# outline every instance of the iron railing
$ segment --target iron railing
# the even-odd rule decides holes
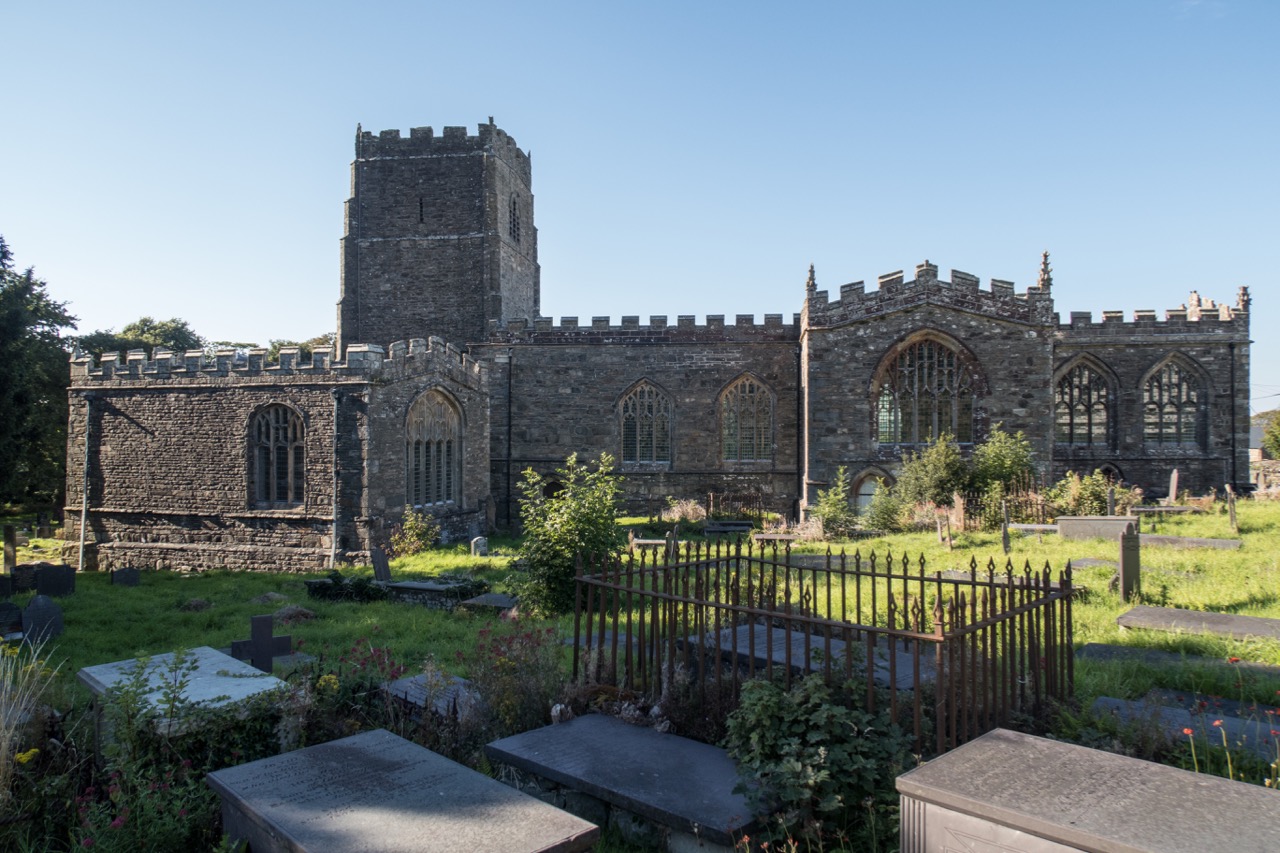
[[[1048,564],[1040,571],[989,562],[983,571],[973,559],[967,572],[927,573],[924,558],[853,554],[793,555],[788,548],[758,548],[742,543],[687,543],[671,553],[645,552],[580,562],[576,584],[574,676],[640,693],[656,703],[681,671],[703,701],[707,690],[731,690],[735,702],[742,681],[760,676],[785,682],[818,671],[831,681],[861,680],[866,710],[887,707],[892,718],[914,734],[917,751],[942,753],[1009,721],[1013,716],[1038,714],[1047,701],[1071,697],[1074,687],[1071,616],[1072,585],[1070,564],[1055,582]]]

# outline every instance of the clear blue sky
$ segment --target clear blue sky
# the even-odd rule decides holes
[[[930,261],[1025,288],[1035,280],[1041,250],[1051,251],[1059,312],[1174,308],[1191,292],[1233,304],[1239,285],[1252,287],[1254,409],[1280,406],[1280,316],[1274,284],[1280,226],[1280,2],[1145,0],[1011,2],[675,3],[64,3],[5,3],[0,148],[0,227],[21,266],[34,265],[56,298],[69,301],[83,331],[120,327],[142,315],[183,318],[208,339],[264,343],[273,338],[303,339],[334,328],[342,218],[356,123],[369,129],[478,124],[490,116],[532,154],[545,316],[798,312],[809,262],[833,297],[841,284]]]

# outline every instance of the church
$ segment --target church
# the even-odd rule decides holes
[[[670,497],[703,499],[710,493],[749,495],[766,509],[799,518],[841,465],[851,473],[858,501],[866,501],[880,479],[892,481],[903,454],[947,433],[969,449],[997,425],[1029,436],[1039,468],[1050,478],[1101,469],[1158,497],[1173,467],[1191,491],[1249,487],[1249,294],[1242,286],[1232,304],[1192,295],[1174,310],[1058,314],[1047,253],[1035,284],[1023,287],[928,263],[827,290],[797,275],[794,315],[542,317],[531,160],[491,119],[472,134],[462,127],[357,132],[345,218],[336,344],[306,354],[287,347],[269,364],[265,350],[72,355],[65,515],[68,544],[84,539],[84,568],[261,569],[309,571],[364,560],[409,507],[432,513],[450,541],[517,526],[520,472],[552,472],[568,455],[616,457],[629,507],[643,512]]]

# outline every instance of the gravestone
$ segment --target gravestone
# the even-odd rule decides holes
[[[1115,541],[1116,537],[1129,525],[1135,523],[1135,518],[1128,516],[1060,516],[1056,519],[1058,532],[1063,540],[1085,540],[1099,538]]]
[[[23,612],[17,605],[10,602],[0,602],[0,641],[16,641],[24,638],[24,623]]]
[[[1280,641],[1280,619],[1183,609],[1138,605],[1115,619],[1121,629],[1133,628],[1164,631],[1173,633],[1208,634],[1240,640],[1259,638]]]
[[[63,597],[73,594],[75,590],[75,568],[68,565],[41,564],[35,570],[35,584],[38,594],[56,597]]]
[[[1109,486],[1107,492],[1107,506],[1106,515],[1113,516],[1116,514],[1115,509],[1115,490],[1114,486]]]
[[[1010,519],[1006,500],[1001,502],[1002,516],[1002,543],[1003,551],[1006,555],[1010,553],[1011,547],[1009,532]]]
[[[1119,586],[1123,601],[1128,602],[1141,593],[1140,567],[1141,536],[1131,524],[1119,535],[1119,562],[1117,574],[1119,579]]]
[[[197,647],[184,653],[186,686],[182,694],[182,699],[205,708],[216,708],[241,703],[248,699],[277,691],[284,693],[288,688],[284,681],[209,647]],[[129,659],[83,668],[77,674],[77,679],[97,697],[101,697],[109,688],[128,683],[144,659]],[[141,698],[153,705],[160,703],[166,690],[171,689],[175,652],[147,658],[142,674],[147,692]]]
[[[458,606],[464,610],[494,612],[500,614],[505,613],[515,608],[518,604],[518,598],[504,593],[490,592],[473,597],[461,602]]]
[[[482,704],[482,698],[470,681],[457,676],[420,674],[385,683],[382,689],[389,695],[417,709],[429,709],[441,716],[448,717],[456,715],[459,721],[469,720]]]
[[[139,585],[141,572],[136,568],[123,568],[121,569],[115,569],[110,572],[110,584],[115,586],[136,587]]]
[[[52,530],[49,515],[43,512],[36,513],[35,530],[35,536],[38,538],[47,539],[52,537]]]
[[[1069,851],[1192,853],[1225,850],[1275,851],[1280,830],[1280,797],[1266,788],[998,728],[896,778],[901,801],[900,850],[904,853],[945,850],[1062,853]]]
[[[35,582],[36,566],[28,564],[23,564],[15,567],[12,571],[11,577],[13,584],[13,591],[16,593],[20,592],[31,591],[35,589]]]
[[[234,641],[231,646],[230,655],[239,660],[249,659],[252,666],[264,673],[271,673],[273,669],[273,658],[291,655],[292,648],[291,636],[273,636],[273,619],[271,615],[258,615],[251,617],[251,635],[249,640]]]
[[[375,581],[381,583],[390,583],[392,579],[391,574],[388,557],[385,551],[380,547],[375,547],[371,552],[371,561],[374,572]]]
[[[16,531],[15,526],[6,523],[3,527],[3,569],[6,574],[12,573],[16,566],[16,550],[17,546]]]
[[[13,576],[4,574],[0,576],[0,598],[5,599],[11,598],[14,592],[13,585]]]
[[[488,541],[486,537],[476,537],[471,540],[471,556],[476,557],[487,557],[489,552],[488,549]]]
[[[1238,534],[1239,530],[1237,515],[1236,498],[1235,490],[1232,485],[1229,483],[1225,485],[1225,490],[1227,497],[1227,505],[1229,518],[1229,522],[1233,531]]]
[[[45,594],[36,594],[28,604],[23,614],[23,628],[26,638],[33,643],[39,643],[61,635],[64,630],[63,614],[59,605]]]
[[[1169,492],[1166,503],[1171,506],[1177,503],[1179,483],[1179,474],[1178,469],[1174,468],[1170,476]]]
[[[600,834],[598,827],[386,731],[376,730],[210,773],[205,780],[221,797],[224,832],[234,841],[246,841],[253,853],[314,853],[355,849],[372,853],[480,851],[520,853],[536,851],[577,851],[590,849]]]

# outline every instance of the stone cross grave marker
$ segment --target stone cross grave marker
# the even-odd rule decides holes
[[[380,547],[374,547],[371,552],[371,560],[374,571],[374,576],[376,581],[382,583],[390,583],[392,580],[388,557],[385,551]]]
[[[1118,570],[1119,586],[1123,601],[1127,602],[1140,594],[1140,536],[1133,525],[1129,525],[1119,536],[1119,561]]]
[[[6,574],[12,573],[16,565],[16,549],[17,545],[16,528],[10,524],[3,525],[3,569]]]
[[[384,730],[375,730],[211,773],[205,780],[221,796],[224,831],[233,841],[246,841],[253,853],[311,853],[357,849],[374,853],[480,851],[520,853],[588,850],[600,834],[597,826]]]
[[[271,615],[259,615],[251,617],[251,636],[249,640],[234,641],[231,646],[231,656],[239,660],[248,658],[253,667],[265,673],[271,673],[273,669],[273,661],[275,657],[289,655],[292,650],[291,636],[273,636],[273,619]]]
[[[110,581],[111,585],[130,587],[136,587],[139,585],[141,572],[136,568],[123,568],[110,571]]]
[[[61,635],[64,630],[63,614],[59,605],[47,595],[37,593],[28,604],[23,614],[22,621],[26,639],[32,643],[38,643]]]
[[[44,564],[37,567],[35,574],[35,583],[37,592],[41,595],[60,597],[71,595],[75,592],[75,571],[74,567],[67,565]]]

